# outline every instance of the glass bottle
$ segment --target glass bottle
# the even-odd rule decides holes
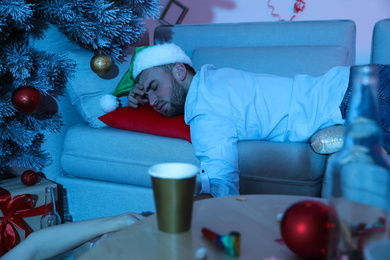
[[[389,207],[390,163],[388,156],[382,148],[382,129],[379,124],[377,93],[378,84],[377,65],[363,65],[351,67],[352,93],[349,109],[347,113],[347,124],[343,149],[329,160],[329,168],[332,179],[332,192],[329,202],[329,240],[327,258],[333,260],[363,260],[363,247],[374,240],[388,238],[387,216]]]
[[[41,229],[46,228],[52,226],[61,224],[61,219],[59,215],[56,210],[54,193],[53,188],[54,187],[46,187],[45,190],[45,212],[41,218],[40,223]]]

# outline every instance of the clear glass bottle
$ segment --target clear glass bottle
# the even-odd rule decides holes
[[[330,223],[327,259],[341,260],[363,259],[362,248],[373,240],[388,238],[387,216],[389,208],[390,162],[388,156],[382,148],[382,129],[379,123],[377,93],[378,83],[377,68],[374,64],[351,67],[352,92],[349,109],[347,113],[347,124],[343,149],[332,157],[328,163],[332,181],[332,193],[329,201]]]
[[[53,188],[54,187],[46,187],[45,190],[45,212],[43,216],[41,218],[40,223],[41,229],[46,228],[52,226],[61,224],[61,219],[59,215],[56,210],[54,193]]]

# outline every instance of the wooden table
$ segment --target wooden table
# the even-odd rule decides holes
[[[114,234],[80,257],[81,260],[116,259],[143,259],[158,259],[179,260],[196,259],[195,252],[202,247],[207,249],[207,259],[256,259],[261,260],[273,257],[286,260],[301,259],[293,253],[286,246],[274,241],[281,238],[277,215],[284,212],[289,206],[298,201],[309,199],[321,201],[327,203],[326,199],[298,196],[272,195],[244,195],[245,201],[239,200],[237,196],[224,197],[195,201],[193,212],[192,227],[190,231],[179,234],[168,234],[158,230],[155,215],[150,216],[141,221]],[[228,234],[232,231],[237,231],[241,233],[241,253],[239,257],[231,257],[224,253],[211,242],[202,235],[201,230],[204,226],[220,234]]]

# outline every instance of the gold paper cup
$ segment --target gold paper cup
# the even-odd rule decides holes
[[[158,226],[159,230],[168,233],[180,233],[190,230],[191,226],[193,199],[195,187],[196,177],[199,171],[198,167],[191,164],[181,163],[165,163],[152,166],[149,170],[149,174],[151,175],[152,181]]]

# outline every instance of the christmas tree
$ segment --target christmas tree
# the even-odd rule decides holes
[[[39,1],[27,0],[0,0],[0,154],[0,179],[12,175],[11,169],[15,166],[19,166],[41,170],[51,163],[50,156],[40,148],[44,138],[43,131],[58,132],[61,126],[61,111],[49,112],[42,108],[41,104],[48,98],[55,98],[64,93],[66,84],[75,71],[75,63],[63,53],[49,53],[37,50],[28,42],[32,36],[40,38],[43,32],[38,28],[45,28],[45,24],[52,24],[56,27],[73,42],[88,50],[95,51],[99,50],[113,60],[120,62],[124,54],[124,47],[137,41],[145,31],[143,18],[155,18],[159,13],[159,0],[43,0]]]

